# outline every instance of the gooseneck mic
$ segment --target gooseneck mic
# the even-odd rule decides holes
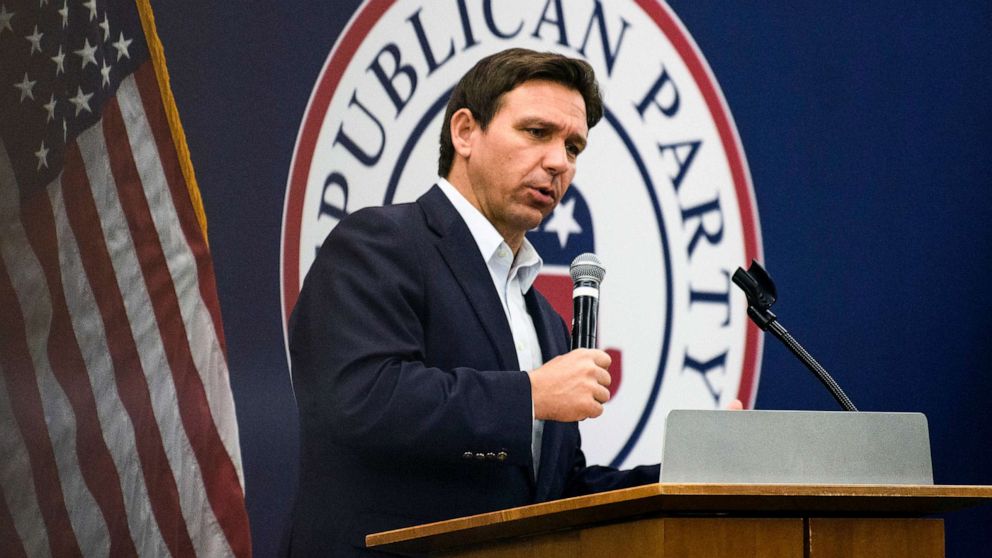
[[[605,275],[605,269],[597,256],[591,253],[583,253],[576,257],[570,265],[570,274],[573,281],[573,314],[571,348],[595,348],[596,344],[598,304],[600,285]]]
[[[769,331],[806,365],[830,392],[838,403],[847,411],[854,411],[858,410],[834,379],[778,321],[776,316],[770,309],[777,299],[777,291],[775,285],[767,271],[756,261],[752,260],[750,267],[746,270],[738,267],[731,280],[745,292],[748,303],[747,315],[764,331]]]

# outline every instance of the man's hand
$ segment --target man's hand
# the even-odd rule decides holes
[[[607,370],[612,360],[608,354],[598,349],[577,349],[553,359],[529,373],[531,384],[535,419],[568,422],[597,417],[603,413],[603,404],[611,398],[608,388],[612,380]]]

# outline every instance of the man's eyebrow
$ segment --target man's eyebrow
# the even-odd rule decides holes
[[[535,126],[556,131],[561,130],[561,126],[551,121],[539,116],[528,116],[521,119],[518,123],[518,127],[526,127]],[[587,143],[587,139],[579,133],[573,133],[568,139],[575,143],[580,150],[584,149]]]
[[[560,129],[560,126],[551,121],[539,116],[529,116],[527,117],[523,117],[518,123],[519,126],[532,126],[537,125],[544,128],[548,128],[556,130]]]

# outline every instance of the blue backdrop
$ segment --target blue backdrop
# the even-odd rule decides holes
[[[751,169],[763,233],[766,264],[780,287],[776,311],[785,326],[819,358],[862,410],[922,411],[929,417],[936,482],[951,484],[992,484],[992,463],[984,449],[992,435],[987,409],[992,391],[992,301],[988,280],[992,259],[992,3],[982,0],[962,2],[774,2],[748,6],[722,2],[670,2],[708,59],[735,118]],[[257,556],[276,556],[294,495],[298,447],[297,419],[283,344],[279,303],[279,241],[287,173],[298,127],[314,81],[337,35],[358,2],[278,2],[231,8],[231,3],[172,2],[159,5],[156,16],[207,211],[237,408],[255,550]],[[836,409],[836,404],[814,378],[773,339],[767,337],[757,402],[760,409]],[[977,556],[989,548],[992,511],[988,507],[947,515],[947,556]]]

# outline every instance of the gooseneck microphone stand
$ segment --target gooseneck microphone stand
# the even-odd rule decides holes
[[[857,411],[857,409],[834,379],[778,321],[776,315],[769,310],[776,300],[777,294],[774,283],[763,267],[753,260],[747,271],[739,267],[732,277],[733,282],[744,291],[748,301],[748,316],[764,331],[769,331],[806,365],[830,392],[839,404],[847,411]]]

